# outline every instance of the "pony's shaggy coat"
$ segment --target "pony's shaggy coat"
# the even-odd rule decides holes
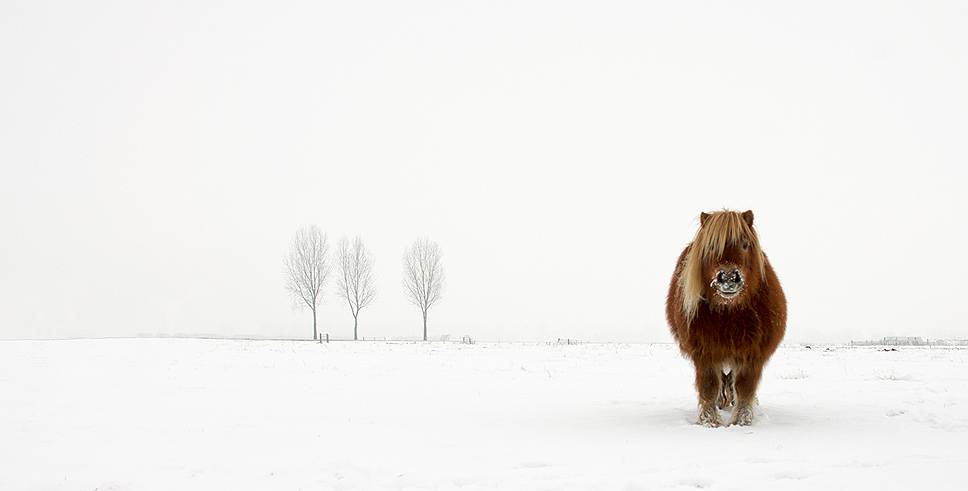
[[[696,386],[699,398],[699,423],[709,426],[721,425],[718,409],[735,405],[731,424],[748,424],[752,422],[755,393],[763,367],[779,344],[785,331],[786,315],[786,301],[778,279],[763,251],[753,225],[753,212],[721,211],[702,215],[700,228],[694,239],[681,253],[669,287],[666,312],[672,333],[684,355],[691,359],[696,369]],[[744,288],[734,297],[718,296],[710,281],[722,268],[734,268],[741,272]]]

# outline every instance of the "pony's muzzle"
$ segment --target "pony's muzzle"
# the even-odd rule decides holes
[[[729,296],[737,294],[741,289],[743,285],[743,279],[739,269],[735,268],[719,269],[713,280],[711,286],[715,288],[721,295]]]

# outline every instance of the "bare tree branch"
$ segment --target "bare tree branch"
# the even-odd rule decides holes
[[[345,237],[340,240],[337,252],[337,265],[339,269],[337,294],[347,302],[354,319],[354,340],[358,339],[357,330],[359,312],[371,303],[375,297],[373,262],[372,256],[363,243],[362,239],[358,236],[351,242]]]
[[[429,310],[442,296],[444,273],[439,245],[427,239],[419,239],[405,252],[403,261],[404,269],[404,288],[409,300],[421,310],[424,322],[423,339],[427,341],[427,329],[426,325]]]
[[[286,274],[286,289],[294,299],[304,304],[313,314],[313,339],[317,339],[317,309],[322,302],[323,288],[330,272],[330,265],[328,261],[328,251],[329,247],[327,236],[315,226],[310,226],[297,231],[291,243],[289,252],[284,259],[284,263]]]

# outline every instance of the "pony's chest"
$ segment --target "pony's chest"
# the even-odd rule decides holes
[[[746,309],[740,311],[718,312],[703,309],[699,314],[693,324],[694,329],[690,329],[695,335],[708,341],[730,344],[751,340],[749,339],[760,331],[760,319],[754,311]]]

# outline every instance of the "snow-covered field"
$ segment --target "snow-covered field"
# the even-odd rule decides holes
[[[322,345],[304,341],[132,340],[0,341],[0,489],[131,490],[468,489],[644,489],[667,488],[748,489],[965,489],[964,472],[968,464],[968,350],[903,348],[894,353],[868,348],[781,348],[768,366],[759,393],[759,418],[752,427],[706,428],[694,425],[695,405],[691,367],[671,345],[576,345],[341,342]]]

